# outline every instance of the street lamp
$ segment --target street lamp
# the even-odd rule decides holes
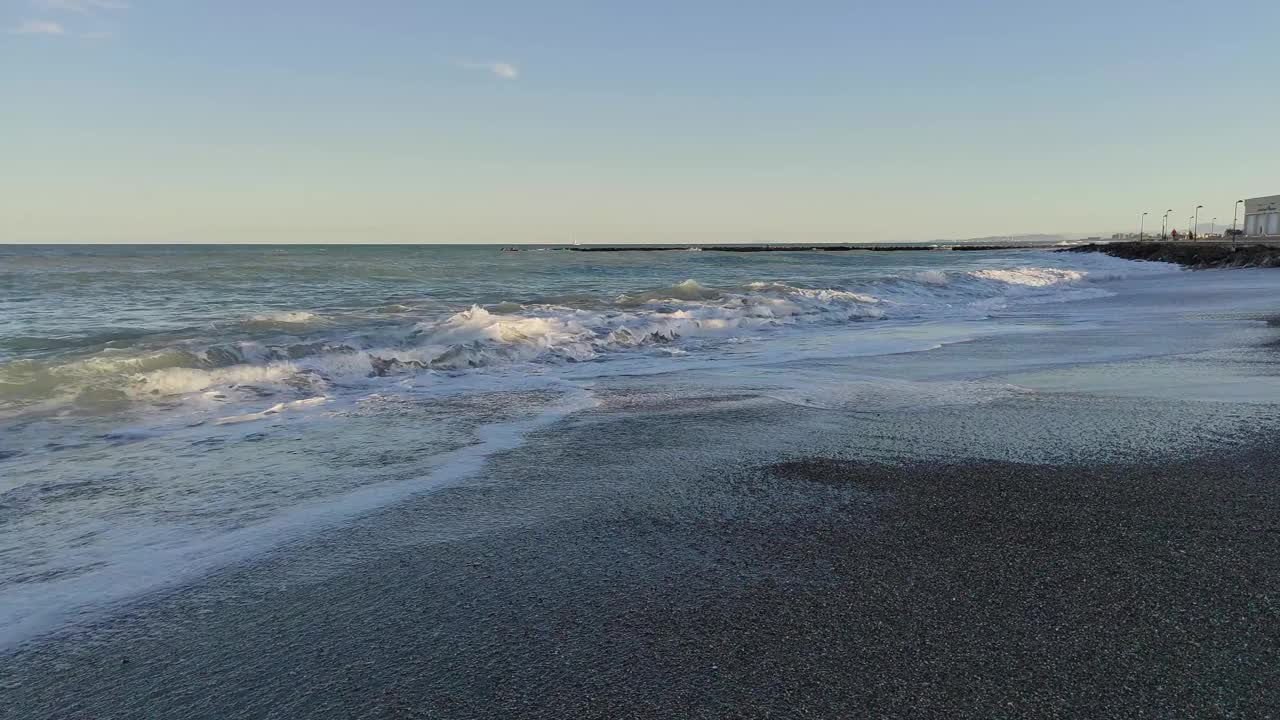
[[[1241,204],[1245,202],[1242,200],[1237,200],[1233,208],[1233,213],[1232,234],[1234,239],[1237,221],[1237,215],[1240,203]]]
[[[1197,205],[1195,209],[1194,216],[1191,233],[1191,238],[1192,240],[1196,239],[1196,235],[1198,234],[1198,210],[1204,207],[1203,205]]]
[[[1140,227],[1139,242],[1143,242],[1143,237],[1145,218],[1148,213],[1143,211],[1140,218]]]
[[[1215,233],[1216,225],[1216,217],[1211,218],[1211,230],[1210,234],[1211,238]]]
[[[1162,227],[1161,240],[1167,240],[1167,222],[1169,214],[1174,210],[1170,209],[1165,212]]]

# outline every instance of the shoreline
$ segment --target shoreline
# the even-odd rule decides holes
[[[825,457],[795,458],[720,479],[745,496],[786,489],[812,497],[809,512],[782,512],[773,522],[691,522],[617,513],[519,532],[511,537],[383,553],[361,567],[312,587],[282,586],[266,602],[232,593],[218,610],[233,621],[189,620],[149,639],[45,657],[29,654],[10,692],[21,717],[262,717],[283,711],[293,716],[520,717],[763,717],[791,713],[828,717],[870,714],[880,717],[1251,715],[1275,706],[1280,694],[1270,681],[1280,654],[1276,628],[1280,535],[1269,530],[1280,498],[1270,478],[1280,467],[1273,452],[1252,451],[1154,466],[1050,466],[995,462],[877,465]]]
[[[1151,402],[1118,400],[1050,410],[1035,398],[924,415],[902,412],[860,418],[735,397],[684,405],[632,392],[611,402],[644,402],[642,411],[589,410],[535,434],[524,447],[496,457],[478,481],[407,501],[354,525],[298,542],[278,553],[138,603],[93,628],[46,639],[5,655],[9,701],[21,718],[239,717],[771,717],[780,715],[910,717],[1252,715],[1280,703],[1280,690],[1268,681],[1280,659],[1280,535],[1274,528],[1280,512],[1280,455],[1269,447],[1275,417],[1232,444],[1200,444],[1194,452],[1111,460],[1025,461],[929,456],[921,442],[950,427],[996,438],[995,418],[1046,440],[1049,427],[1085,427],[1090,419],[1150,417]],[[680,464],[725,432],[787,435],[761,451],[726,448],[693,468]],[[848,444],[875,428],[896,439],[875,452]],[[1221,426],[1221,408],[1206,415],[1185,431]],[[620,438],[644,438],[638,447],[623,447]],[[568,452],[584,462],[557,464]]]

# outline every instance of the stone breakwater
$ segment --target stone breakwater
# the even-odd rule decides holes
[[[1280,246],[1257,244],[1246,244],[1178,242],[1120,242],[1091,244],[1062,249],[1061,252],[1097,252],[1124,259],[1167,262],[1180,264],[1187,267],[1198,269],[1233,267],[1280,267]]]

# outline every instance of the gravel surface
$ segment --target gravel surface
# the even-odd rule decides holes
[[[10,658],[0,716],[18,718],[204,718],[365,717],[369,718],[1036,717],[1269,717],[1280,704],[1280,494],[1275,483],[1280,454],[1247,447],[1217,457],[1143,465],[1043,465],[1000,462],[869,464],[817,457],[796,459],[688,481],[689,494],[657,505],[639,500],[452,542],[387,546],[307,581],[278,560],[99,628],[92,640],[49,642]]]

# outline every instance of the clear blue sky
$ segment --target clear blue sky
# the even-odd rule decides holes
[[[899,240],[1042,232],[1091,232],[1136,229],[1139,212],[1173,209],[1181,229],[1195,204],[1229,224],[1234,199],[1280,192],[1280,152],[1275,146],[1280,106],[1280,1],[968,2],[633,2],[437,2],[253,0],[0,0],[0,241],[394,241],[449,242]]]

